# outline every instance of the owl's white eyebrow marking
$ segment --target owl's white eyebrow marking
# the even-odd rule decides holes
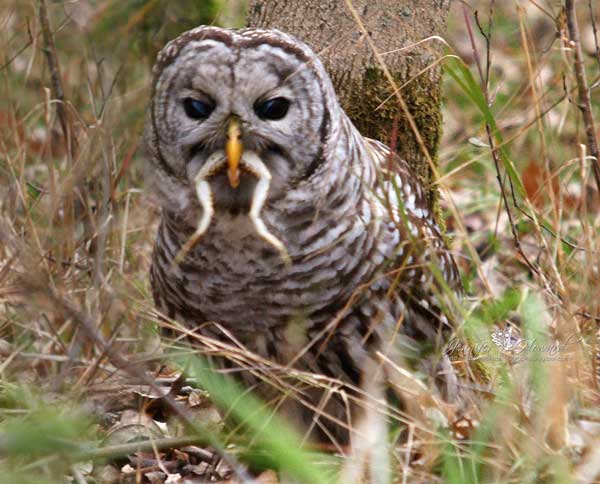
[[[272,175],[257,154],[251,151],[245,151],[242,156],[240,167],[258,178],[258,182],[254,190],[249,215],[259,237],[276,249],[279,253],[286,266],[291,265],[291,260],[284,244],[268,230],[260,215],[268,194]],[[181,248],[173,260],[172,268],[178,266],[193,248],[208,229],[214,215],[213,198],[211,188],[207,179],[214,174],[226,164],[226,157],[224,151],[218,151],[211,155],[194,178],[198,198],[203,210],[197,229]]]

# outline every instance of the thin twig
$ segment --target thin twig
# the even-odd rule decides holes
[[[493,27],[493,21],[495,2],[491,0],[488,12],[488,20],[487,33],[483,28],[479,20],[478,12],[476,10],[474,14],[476,23],[481,34],[484,38],[486,42],[486,55],[485,78],[484,83],[486,99],[489,104],[489,87],[491,64],[491,47]]]
[[[45,0],[39,0],[39,16],[43,39],[44,46],[43,50],[46,57],[51,78],[51,87],[53,98],[59,101],[57,104],[57,112],[62,131],[69,145],[71,140],[69,124],[65,107],[65,98],[60,69],[54,41],[54,37],[50,27],[47,6]]]
[[[595,57],[599,67],[600,67],[600,48],[598,39],[597,28],[594,11],[592,4],[592,0],[588,0],[588,6],[590,13],[590,17],[593,34],[595,47]]]
[[[494,143],[491,127],[486,122],[486,130],[493,160],[495,166],[497,178],[503,202],[509,221],[516,250],[520,254],[526,265],[534,274],[541,275],[539,269],[531,262],[529,260],[522,248],[519,236],[515,225],[506,194],[500,171],[500,162],[497,150]]]
[[[473,33],[470,22],[468,16],[467,8],[465,4],[463,4],[463,16],[465,20],[473,54],[478,71],[481,79],[483,80],[484,76],[482,68],[479,53],[475,41]]]
[[[495,166],[496,176],[498,182],[503,203],[508,219],[516,250],[520,254],[526,265],[534,274],[540,275],[540,270],[531,262],[523,251],[506,193],[500,170],[500,166],[501,162],[498,155],[498,148],[496,147],[490,124],[486,122],[485,126],[492,157]],[[490,16],[487,35],[483,30],[477,17],[476,18],[478,27],[485,41],[486,49],[486,58],[487,62],[485,76],[479,62],[479,55],[473,34],[470,20],[467,14],[466,8],[463,10],[465,22],[468,30],[472,49],[477,62],[481,85],[482,90],[487,104],[489,105],[489,74],[491,55],[491,37],[493,9],[493,3],[489,13]],[[516,200],[512,183],[510,184],[513,200]],[[508,177],[510,183],[510,177]]]
[[[74,135],[66,106],[64,90],[57,53],[52,30],[51,30],[46,0],[38,0],[39,9],[38,13],[43,40],[43,50],[46,57],[51,79],[51,90],[53,98],[59,102],[56,103],[57,109],[57,115],[63,134],[67,157],[67,166],[72,169],[74,161],[77,157],[77,141]],[[73,195],[69,195],[64,198],[62,210],[63,211],[62,222],[67,226],[72,226],[75,219],[75,209],[74,211],[75,200]],[[61,249],[61,259],[69,259],[74,249],[72,240],[65,240],[65,244]],[[79,193],[85,193],[83,187],[78,187]],[[58,200],[53,200],[53,205],[57,204]]]
[[[0,72],[7,68],[26,50],[33,44],[34,38],[31,34],[30,28],[28,24],[27,26],[27,31],[29,36],[29,40],[10,57],[0,68]]]
[[[202,435],[193,435],[191,436],[175,437],[135,442],[102,447],[95,449],[81,451],[75,454],[72,460],[76,462],[78,461],[97,460],[110,460],[126,456],[138,452],[150,452],[155,449],[162,450],[185,447],[191,445],[209,445],[207,437]]]
[[[575,60],[574,65],[579,94],[579,107],[582,112],[586,135],[588,151],[596,160],[592,163],[593,170],[599,194],[600,194],[600,156],[594,123],[590,97],[590,92],[584,68],[584,63],[574,3],[574,0],[565,0],[565,8],[570,41],[575,54]]]

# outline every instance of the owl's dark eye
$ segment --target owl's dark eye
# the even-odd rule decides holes
[[[278,120],[283,118],[287,113],[290,105],[290,101],[283,97],[276,97],[263,102],[257,103],[255,104],[254,109],[257,115],[264,120]]]
[[[215,108],[215,106],[213,102],[206,100],[199,100],[194,98],[188,97],[183,100],[183,105],[187,116],[193,119],[204,119],[208,118]]]

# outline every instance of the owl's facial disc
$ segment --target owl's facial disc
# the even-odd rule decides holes
[[[306,182],[326,164],[327,154],[338,138],[330,126],[335,125],[335,100],[326,72],[317,57],[306,46],[286,35],[275,31],[233,31],[211,27],[203,27],[190,32],[166,46],[161,53],[157,62],[154,95],[147,127],[148,145],[159,166],[186,195],[167,189],[164,197],[173,211],[185,208],[196,192],[195,177],[213,154],[219,151],[227,157],[226,164],[210,178],[215,213],[227,213],[232,216],[248,214],[259,180],[244,169],[243,163],[245,152],[254,152],[272,176],[265,206],[272,207]]]

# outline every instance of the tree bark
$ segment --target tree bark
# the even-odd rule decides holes
[[[363,135],[391,144],[395,144],[394,148],[411,166],[427,188],[431,205],[435,205],[436,191],[431,187],[432,169],[390,85],[344,0],[251,0],[248,10],[248,25],[253,27],[276,28],[289,33],[306,42],[318,53],[330,75],[343,108]],[[431,66],[441,55],[443,45],[436,39],[402,51],[396,51],[433,35],[444,36],[450,0],[354,0],[353,5],[370,35],[375,47],[380,52],[414,119],[426,149],[435,163],[442,123],[440,110],[441,92],[441,72],[438,65]]]

